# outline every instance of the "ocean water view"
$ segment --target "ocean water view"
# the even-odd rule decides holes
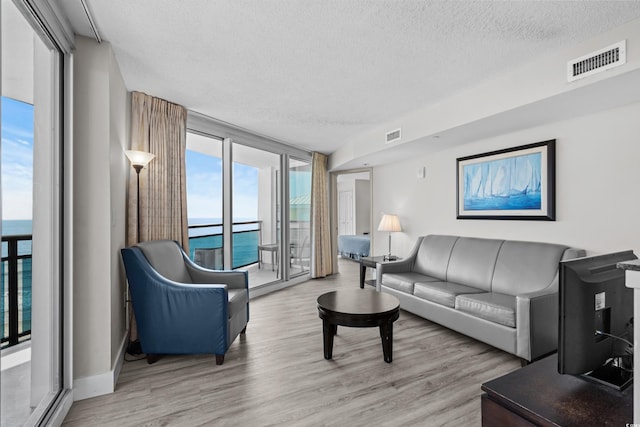
[[[2,220],[2,236],[31,235],[32,233],[32,220],[28,219],[21,219],[19,220]],[[31,254],[32,244],[30,240],[28,241],[18,241],[18,251],[19,255],[27,254]],[[2,242],[2,257],[5,258],[8,254],[8,247],[7,242]]]
[[[17,259],[17,266],[18,325],[18,333],[21,334],[31,330],[32,283],[32,260],[30,256],[32,249],[31,240],[17,241],[18,256],[28,256],[24,258]],[[3,342],[3,348],[9,336],[9,266],[8,254],[9,242],[2,241],[2,261],[0,265],[0,337]],[[32,234],[32,220],[2,220],[2,236],[19,236]]]
[[[234,223],[243,222],[254,222],[250,224],[239,224],[233,226],[233,236],[232,240],[233,248],[233,268],[237,268],[249,265],[258,262],[258,253],[257,248],[259,241],[259,226],[255,219],[235,219]],[[221,218],[188,218],[189,226],[200,225],[211,225],[207,227],[189,229],[189,237],[190,257],[194,260],[195,248],[220,248],[223,246],[222,237],[223,228]]]
[[[17,262],[19,321],[19,334],[31,330],[32,280],[32,240],[18,240],[17,246],[19,258]],[[233,268],[239,268],[258,262],[259,225],[256,221],[250,224],[239,224],[233,226]],[[221,248],[223,244],[222,239],[222,226],[213,224],[222,224],[222,220],[218,218],[199,218],[189,220],[189,225],[212,225],[206,227],[190,229],[190,257],[194,259],[195,248]],[[7,343],[9,332],[9,242],[2,241],[2,261],[0,265],[0,337],[3,341],[3,348]],[[32,220],[2,220],[2,235],[5,239],[12,236],[32,235]],[[236,220],[236,222],[247,222],[252,220]]]

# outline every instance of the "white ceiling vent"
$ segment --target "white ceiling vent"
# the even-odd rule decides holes
[[[386,143],[390,143],[398,141],[401,139],[401,128],[394,130],[386,133],[386,137],[385,141]]]
[[[567,62],[567,80],[570,82],[622,65],[626,63],[626,39],[615,44]]]

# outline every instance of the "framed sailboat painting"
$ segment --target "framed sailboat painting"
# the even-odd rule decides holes
[[[464,219],[548,220],[555,221],[555,139],[471,156],[457,158],[457,219]]]

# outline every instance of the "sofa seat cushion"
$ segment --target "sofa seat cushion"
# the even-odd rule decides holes
[[[417,282],[425,282],[438,281],[438,279],[417,273],[411,272],[404,273],[386,273],[382,275],[382,285],[399,291],[405,292],[412,295],[414,291],[414,284]]]
[[[455,300],[457,295],[466,294],[481,293],[484,291],[478,289],[450,282],[443,282],[430,282],[426,283],[422,282],[416,282],[414,286],[414,296],[453,308],[455,307]]]
[[[459,310],[496,323],[511,327],[516,327],[516,298],[512,296],[498,293],[482,293],[478,294],[465,294],[457,296],[455,302],[455,309]]]

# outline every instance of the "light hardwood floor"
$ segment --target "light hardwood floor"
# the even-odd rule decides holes
[[[319,426],[324,425],[387,426],[480,425],[480,384],[521,367],[518,358],[403,311],[394,325],[393,363],[384,363],[378,328],[339,328],[334,344],[333,361],[323,359],[322,326],[317,312],[316,297],[324,292],[347,287],[358,288],[358,264],[341,260],[340,274],[324,279],[314,280],[254,299],[250,304],[250,320],[246,335],[233,342],[222,366],[216,366],[214,356],[167,356],[151,366],[144,361],[124,362],[115,393],[74,403],[65,421],[66,426],[201,426]]]

